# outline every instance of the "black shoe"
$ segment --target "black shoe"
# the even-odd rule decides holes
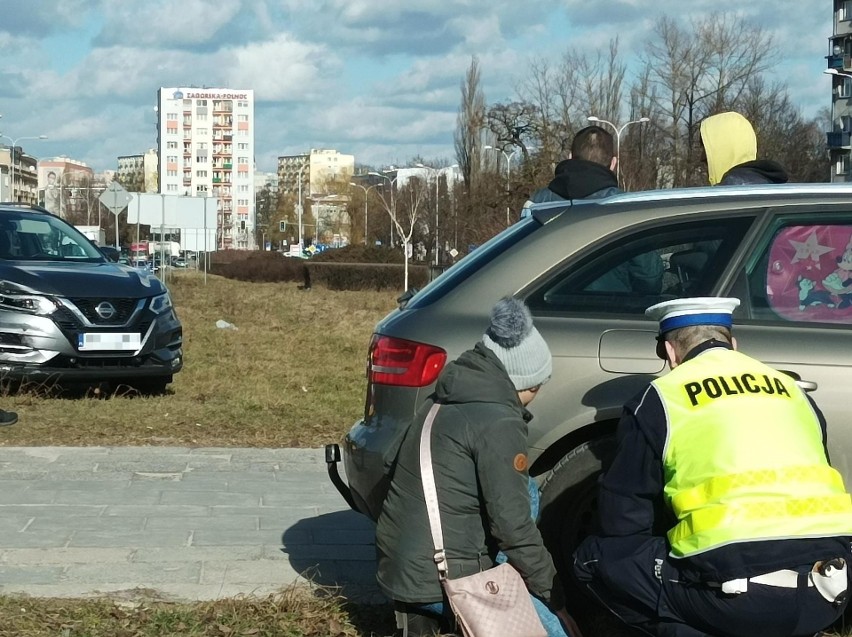
[[[0,427],[15,425],[18,421],[18,416],[16,412],[0,410]]]

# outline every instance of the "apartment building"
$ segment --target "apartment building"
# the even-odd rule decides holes
[[[9,146],[0,146],[0,201],[16,201],[34,204],[38,202],[37,165],[37,159],[27,153],[18,145],[13,148]]]
[[[169,87],[158,90],[158,168],[160,193],[197,197],[213,196],[218,199],[217,222],[217,245],[219,249],[255,249],[254,129],[254,91],[246,89],[182,87]]]
[[[830,39],[826,73],[832,74],[832,130],[827,133],[827,142],[832,166],[831,171],[831,182],[852,182],[852,0],[833,0],[833,33]]]
[[[126,189],[131,192],[158,192],[158,155],[156,149],[150,149],[144,154],[118,156],[117,181]]]
[[[317,242],[340,245],[348,241],[349,226],[346,208],[348,201],[348,185],[354,174],[355,160],[353,155],[343,154],[333,149],[311,149],[308,154],[282,156],[278,157],[278,182],[279,192],[301,194],[301,202],[311,200],[311,208],[317,227],[306,230]]]

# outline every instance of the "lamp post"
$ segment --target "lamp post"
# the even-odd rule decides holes
[[[303,232],[302,217],[303,213],[302,192],[302,174],[304,169],[309,167],[309,162],[301,166],[298,171],[298,205],[297,209],[298,227],[298,243],[300,252],[304,250],[303,241]]]
[[[43,140],[47,139],[47,135],[31,136],[26,136],[15,138],[14,139],[6,135],[0,134],[0,136],[11,141],[12,143],[10,157],[10,194],[13,201],[19,201],[15,194],[15,149],[19,141],[26,140]]]
[[[397,180],[397,177],[391,178],[382,173],[376,172],[369,172],[368,174],[372,176],[376,176],[388,181],[390,188],[390,196],[391,200],[390,213],[392,221],[390,228],[390,236],[389,247],[393,247],[393,236],[394,226],[396,222],[396,215],[394,197],[394,185]]]
[[[435,175],[436,194],[435,207],[435,266],[439,265],[439,256],[440,252],[439,239],[439,186],[442,169],[436,168],[422,164],[416,164],[417,167],[426,169]],[[453,169],[457,168],[459,164],[454,164],[443,170]]]
[[[616,165],[617,177],[617,182],[620,188],[621,183],[620,178],[621,161],[620,160],[620,138],[621,134],[629,125],[645,123],[650,121],[650,118],[646,117],[642,117],[636,120],[629,121],[619,127],[609,121],[601,119],[595,116],[588,116],[587,121],[606,124],[612,127],[616,135],[616,155],[617,161]]]
[[[361,188],[364,192],[365,197],[364,212],[364,244],[368,246],[368,239],[367,235],[368,225],[368,192],[372,189],[377,187],[381,184],[375,184],[368,187],[353,182],[349,182],[350,186]]]
[[[507,228],[510,224],[510,208],[508,200],[508,196],[510,192],[510,174],[511,160],[518,151],[519,149],[515,149],[509,154],[502,148],[499,149],[487,144],[484,148],[486,150],[498,150],[502,153],[506,160],[506,168],[507,176],[506,189],[507,195],[506,218],[506,222]]]

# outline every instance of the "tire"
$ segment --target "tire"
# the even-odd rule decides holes
[[[582,540],[594,530],[597,522],[597,507],[598,479],[602,470],[603,460],[611,456],[615,448],[614,436],[608,435],[582,444],[571,451],[558,461],[540,487],[541,499],[541,510],[540,527],[544,541],[552,556],[561,580],[565,587],[570,606],[577,606],[583,598],[587,599],[586,594],[575,582],[573,575],[573,552]]]

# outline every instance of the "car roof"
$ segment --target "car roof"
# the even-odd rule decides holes
[[[661,203],[710,199],[721,201],[759,202],[763,204],[772,200],[780,201],[789,198],[812,197],[831,199],[852,196],[852,183],[793,183],[789,184],[755,184],[728,186],[708,186],[651,190],[631,192],[624,192],[603,198],[581,199],[568,202],[564,200],[531,204],[528,209],[532,212],[564,208],[567,202],[574,206],[579,204],[584,206],[591,205],[607,207],[633,203],[646,205],[655,202]]]

